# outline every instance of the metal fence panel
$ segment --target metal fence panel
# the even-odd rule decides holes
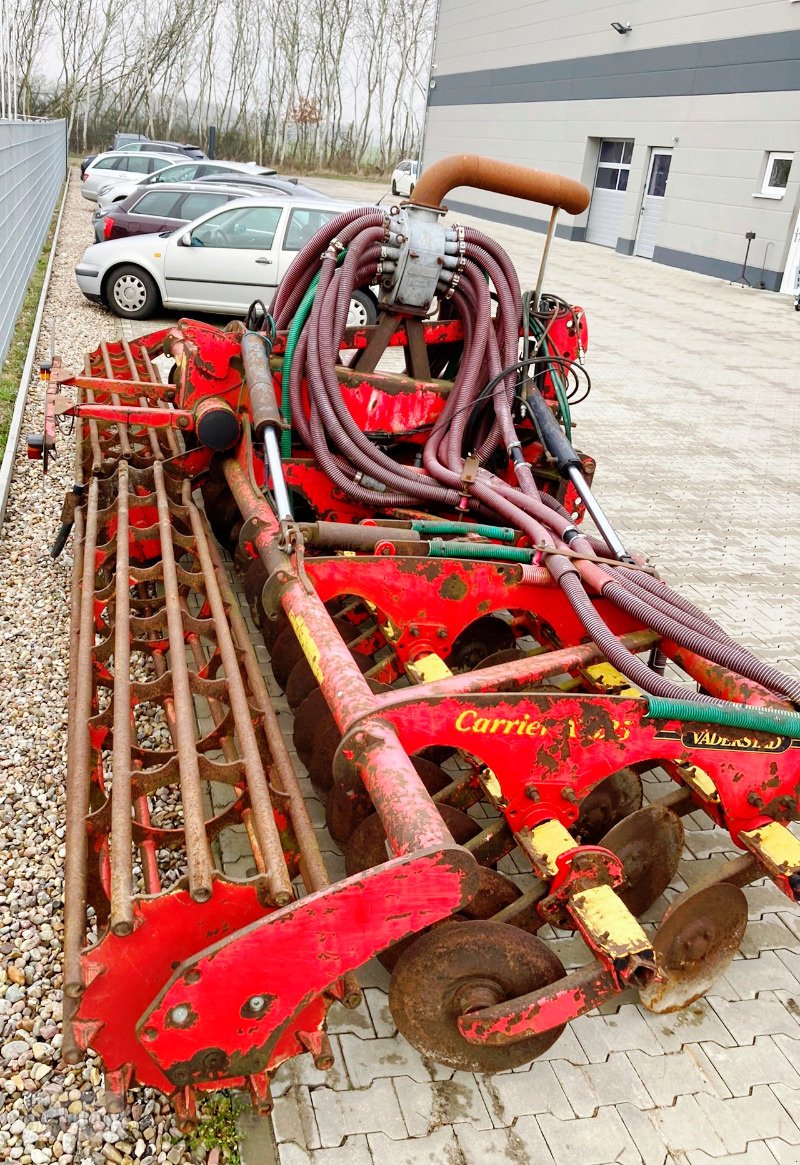
[[[17,121],[0,121],[0,366],[5,358],[13,335],[15,323],[32,272],[40,254],[67,169],[66,121],[60,120],[47,122]]]

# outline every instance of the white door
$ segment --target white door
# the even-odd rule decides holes
[[[191,246],[179,246],[178,242],[187,232],[174,233],[168,241],[164,260],[165,306],[204,308],[208,310],[243,314],[255,299],[269,300],[278,282],[278,253],[275,243],[282,212],[280,207],[253,206],[222,210],[191,228]]]
[[[634,142],[608,140],[601,142],[586,234],[586,241],[610,247],[616,247],[628,183]]]
[[[638,229],[634,252],[638,256],[652,259],[657,241],[663,213],[664,201],[671,162],[672,149],[653,148],[651,155],[648,176],[639,217]]]
[[[800,212],[796,220],[788,257],[780,289],[782,293],[791,294],[796,296],[800,295]]]

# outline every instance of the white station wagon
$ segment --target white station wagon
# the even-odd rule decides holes
[[[78,286],[88,299],[109,308],[121,317],[141,319],[151,317],[160,308],[182,311],[190,310],[244,317],[251,303],[258,298],[267,303],[300,249],[323,224],[356,204],[321,200],[258,197],[239,198],[170,233],[142,235],[89,245],[75,269]],[[355,291],[347,325],[362,326],[376,322],[378,302],[367,288]]]

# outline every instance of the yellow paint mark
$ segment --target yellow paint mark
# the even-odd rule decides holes
[[[747,848],[763,861],[769,871],[785,877],[800,871],[800,841],[784,826],[777,822],[772,822],[755,830],[742,832],[740,836]]]
[[[552,819],[536,826],[528,833],[525,839],[524,848],[543,876],[553,878],[558,872],[556,858],[561,854],[575,848],[577,843],[566,828],[558,820]]]
[[[720,802],[719,793],[711,777],[701,769],[688,763],[679,765],[686,784],[707,801]]]
[[[611,665],[607,663],[593,665],[585,669],[587,674],[604,689],[613,690],[616,694],[628,697],[639,697],[642,693],[629,682],[625,676]]]
[[[289,619],[314,675],[318,682],[322,684],[324,676],[320,663],[320,653],[302,616],[289,612]]]
[[[451,677],[453,673],[444,660],[435,653],[420,657],[407,665],[406,670],[412,680],[417,683],[430,682]]]
[[[615,959],[651,949],[651,942],[641,926],[610,886],[600,885],[577,893],[570,898],[569,909],[579,926],[592,941],[593,945],[602,950]]]

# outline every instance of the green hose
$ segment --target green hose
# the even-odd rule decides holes
[[[473,534],[507,543],[513,543],[517,534],[512,528],[470,523],[461,523],[453,521],[436,521],[416,520],[411,522],[411,529],[425,536],[446,535]]]
[[[565,433],[568,439],[571,440],[571,414],[566,389],[565,380],[558,366],[549,359],[543,366],[544,370],[549,373],[553,384]],[[529,316],[529,327],[537,341],[535,348],[541,348],[541,352],[544,357],[550,357],[551,353],[547,335],[547,330],[535,316]]]
[[[736,704],[719,705],[703,704],[680,700],[673,700],[647,695],[648,715],[658,719],[675,719],[701,723],[709,723],[800,738],[800,712]]]
[[[515,562],[528,564],[532,562],[534,551],[515,547],[454,541],[443,541],[439,539],[434,539],[429,542],[428,557],[462,559]]]
[[[281,412],[288,426],[281,432],[281,457],[288,458],[291,454],[291,419],[290,382],[291,365],[300,335],[311,311],[320,275],[318,271],[313,278],[294,316],[287,334],[285,350],[283,354]]]

